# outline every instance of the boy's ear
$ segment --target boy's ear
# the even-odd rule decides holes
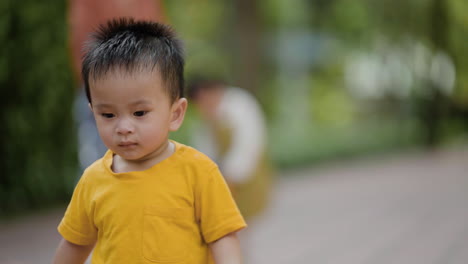
[[[172,104],[171,118],[169,128],[170,131],[177,131],[180,127],[182,125],[187,108],[188,104],[187,100],[185,98],[181,98]]]

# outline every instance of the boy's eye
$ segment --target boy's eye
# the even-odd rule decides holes
[[[148,111],[136,111],[135,113],[134,111],[134,116],[140,117],[145,115],[147,112]]]
[[[105,118],[113,118],[114,116],[114,114],[110,113],[102,113],[101,115]]]

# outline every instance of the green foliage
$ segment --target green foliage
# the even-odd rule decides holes
[[[72,112],[74,92],[67,53],[66,1],[16,1],[10,0],[0,2],[0,41],[3,46],[0,50],[0,80],[2,104],[2,134],[4,142],[0,148],[2,156],[0,188],[0,215],[28,208],[41,207],[68,197],[76,174],[76,140]]]
[[[184,42],[186,50],[186,74],[188,78],[195,74],[203,74],[221,77],[228,77],[231,70],[231,66],[233,58],[229,50],[232,43],[229,41],[233,33],[228,30],[229,26],[228,23],[230,15],[228,6],[222,1],[207,0],[201,1],[186,1],[167,1],[167,11],[170,23],[175,29]],[[181,10],[184,10],[183,14],[181,14]]]
[[[377,153],[384,153],[393,150],[414,147],[420,145],[419,133],[421,133],[420,128],[413,120],[400,120],[387,118],[383,123],[382,120],[369,120],[356,122],[351,125],[345,126],[312,126],[314,125],[305,126],[303,132],[296,135],[292,135],[291,131],[273,131],[270,141],[271,145],[272,157],[276,164],[281,168],[287,168],[308,165],[335,159],[340,159],[366,155],[373,155]]]
[[[462,104],[464,108],[468,110],[468,62],[466,59],[468,55],[467,34],[468,36],[468,17],[467,15],[468,5],[467,1],[459,0],[450,0],[449,13],[451,20],[451,25],[450,36],[449,34],[451,48],[453,49],[455,63],[457,67],[457,84],[455,98],[458,104]]]
[[[431,113],[431,109],[444,109],[437,105],[456,105],[460,117],[454,118],[448,113],[454,110],[441,111],[440,134],[442,138],[459,136],[467,131],[466,121],[468,110],[468,48],[465,41],[468,31],[467,0],[380,0],[318,0],[314,1],[298,0],[288,1],[268,0],[259,2],[263,44],[261,49],[265,57],[260,74],[262,82],[256,93],[267,114],[270,130],[270,141],[274,159],[282,166],[289,166],[332,158],[362,154],[421,144],[428,128],[427,123],[435,123],[435,117],[430,115],[425,125],[419,112]],[[167,1],[170,20],[186,41],[188,48],[188,72],[226,73],[235,74],[232,68],[233,53],[236,49],[227,40],[232,40],[232,24],[242,19],[242,15],[234,16],[229,10],[233,6],[232,1],[205,0],[194,4],[189,1]],[[439,100],[427,101],[426,96],[432,96],[428,82],[431,59],[439,52],[447,53],[454,61],[456,68],[456,88],[444,104]],[[349,86],[347,67],[357,65],[348,63],[356,58],[363,55],[381,68],[378,75],[369,70],[365,76],[373,77],[372,86],[379,92],[373,97],[360,97]],[[189,138],[190,130],[175,135],[181,138]]]

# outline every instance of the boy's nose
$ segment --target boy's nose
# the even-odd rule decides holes
[[[116,132],[119,134],[124,135],[130,134],[134,132],[134,128],[128,120],[121,120],[118,124],[116,128]]]

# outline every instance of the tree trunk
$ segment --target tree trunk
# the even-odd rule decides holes
[[[236,84],[255,93],[258,89],[260,84],[259,79],[260,73],[259,71],[261,63],[261,51],[260,47],[261,35],[261,25],[259,15],[258,1],[252,0],[237,0],[233,2],[235,8],[233,20],[235,35],[234,43],[236,44],[239,56],[234,57],[234,71]]]

